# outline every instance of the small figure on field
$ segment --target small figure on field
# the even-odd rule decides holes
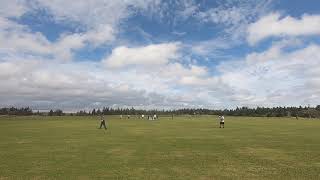
[[[220,124],[220,128],[223,127],[224,129],[224,116],[222,114],[220,117],[219,115]]]
[[[142,113],[141,118],[144,119],[144,114],[143,115]]]
[[[106,131],[107,129],[104,115],[102,115],[100,116],[100,120],[101,124],[100,122],[100,128],[99,129],[103,128],[101,127],[103,126]]]
[[[127,115],[127,118],[130,119],[130,115]]]
[[[157,119],[157,115],[155,114],[154,113],[153,120],[156,120]]]
[[[124,116],[120,115],[120,119],[122,119],[122,117]]]

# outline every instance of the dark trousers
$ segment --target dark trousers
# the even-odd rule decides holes
[[[100,130],[101,129],[103,125],[104,129],[107,129],[105,122],[101,122],[100,126]]]

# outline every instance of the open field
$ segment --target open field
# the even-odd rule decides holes
[[[97,129],[99,123],[98,118],[92,117],[11,117],[5,116],[0,118],[0,179],[320,179],[320,120],[277,118],[226,117],[226,129],[218,129],[218,119],[214,116],[205,116],[194,118],[185,117],[173,118],[162,118],[157,121],[119,119],[118,117],[107,117],[111,128],[106,131]]]

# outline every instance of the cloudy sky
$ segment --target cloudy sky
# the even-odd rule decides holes
[[[237,106],[291,106],[320,104],[320,0],[164,0],[11,0],[0,0],[0,106],[30,106],[35,109],[59,108],[71,111],[105,106],[118,107],[155,108],[164,109],[191,107],[216,108],[233,108]]]

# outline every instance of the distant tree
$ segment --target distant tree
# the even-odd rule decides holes
[[[63,116],[64,114],[62,110],[58,109],[56,110],[55,110],[53,114],[56,116]]]
[[[99,108],[96,113],[97,115],[101,115],[101,110]]]
[[[53,110],[51,109],[48,114],[48,116],[53,116],[54,114]]]

